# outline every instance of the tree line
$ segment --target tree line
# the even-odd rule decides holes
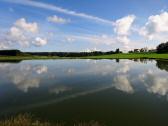
[[[157,46],[157,52],[160,53],[168,53],[168,42],[164,43],[162,43]]]
[[[19,50],[0,50],[0,56],[51,56],[68,57],[76,57],[93,56],[103,55],[118,54],[123,52],[118,48],[114,51],[110,51],[104,52],[100,51],[84,52],[22,52]],[[129,53],[155,53],[153,52],[158,53],[168,53],[168,42],[164,43],[162,43],[157,46],[156,49],[148,50],[148,48],[147,47],[139,49],[135,49],[128,52]]]
[[[120,48],[116,49],[115,51],[110,51],[104,52],[100,51],[84,52],[22,52],[19,50],[0,50],[0,56],[52,56],[67,57],[77,57],[92,56],[105,55],[114,54],[123,53],[118,49]]]
[[[157,46],[156,49],[148,49],[147,47],[139,49],[136,49],[128,51],[130,53],[168,53],[168,42],[164,42],[166,43],[162,43]]]

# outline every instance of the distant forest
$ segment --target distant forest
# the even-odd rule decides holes
[[[103,52],[101,51],[85,52],[22,52],[19,50],[0,50],[0,56],[51,56],[68,57],[75,57],[92,56],[104,55],[117,54],[122,53],[119,48],[114,51]],[[147,49],[149,48],[145,48],[130,50],[129,53],[154,53],[152,52],[159,53],[168,53],[168,42],[164,43],[162,43],[157,46],[156,49],[150,50]]]
[[[67,57],[77,57],[88,56],[92,56],[105,55],[114,54],[123,53],[118,49],[116,49],[116,51],[103,52],[99,51],[87,52],[22,52],[19,50],[0,50],[0,55],[3,56],[31,56],[29,55],[34,56],[52,56]]]

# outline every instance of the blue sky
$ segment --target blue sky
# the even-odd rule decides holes
[[[168,1],[164,0],[79,0],[33,0],[0,0],[0,49],[19,49],[23,51],[87,51],[100,50],[104,51],[115,50],[117,47],[124,51],[130,50],[136,48],[144,48],[142,47],[154,48],[160,43],[168,40],[167,34],[168,32],[168,12],[167,3]]]

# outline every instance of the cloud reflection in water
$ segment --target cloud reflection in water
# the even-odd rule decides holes
[[[145,86],[147,92],[163,96],[168,94],[168,77],[167,79],[168,72],[157,69],[155,65],[157,62],[143,62],[141,59],[141,63],[137,61],[136,62],[129,60],[121,60],[116,63],[115,60],[67,60],[56,60],[54,61],[49,61],[50,63],[43,61],[39,63],[34,64],[33,61],[26,62],[17,64],[4,63],[0,63],[0,74],[7,77],[18,89],[26,93],[28,93],[30,89],[34,88],[35,90],[37,87],[37,92],[41,84],[45,84],[47,88],[46,87],[47,92],[53,94],[57,95],[61,93],[64,93],[68,91],[74,91],[74,93],[87,95],[87,92],[101,91],[107,89],[112,88],[129,94],[136,93],[136,90],[140,90],[138,86]],[[76,87],[80,87],[81,89],[78,93]],[[90,84],[89,88],[84,84]],[[140,85],[136,86],[137,82]]]

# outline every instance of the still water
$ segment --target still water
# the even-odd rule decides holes
[[[34,60],[11,63],[5,62],[0,63],[0,117],[1,119],[7,116],[19,113],[23,113],[27,112],[32,114],[39,118],[51,121],[51,122],[60,121],[70,122],[81,121],[86,121],[95,120],[107,125],[132,125],[136,126],[153,125],[157,125],[168,126],[168,61],[154,60],[71,60]]]

